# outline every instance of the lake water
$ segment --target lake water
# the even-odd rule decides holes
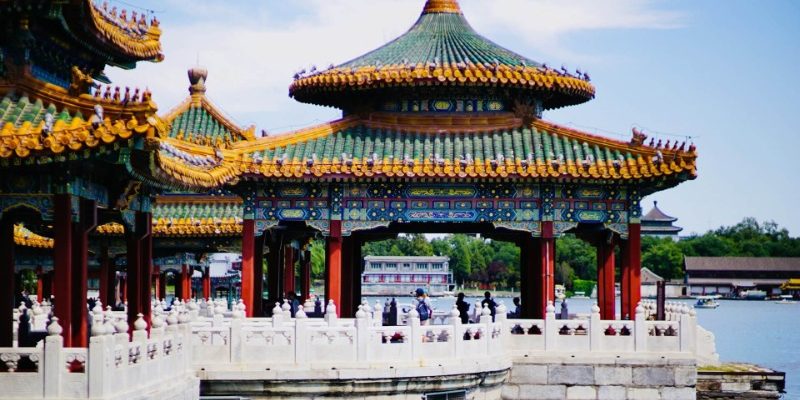
[[[715,334],[717,351],[723,362],[746,362],[785,372],[787,382],[785,399],[800,399],[800,303],[790,304],[776,304],[772,301],[751,301],[719,300],[721,305],[716,309],[697,309],[698,323]],[[589,313],[594,300],[584,299],[568,300],[570,313]],[[433,298],[432,302],[437,312],[450,310],[455,300],[450,298]],[[499,298],[509,308],[513,307],[511,298]],[[412,298],[397,298],[399,303],[411,303]],[[474,304],[477,298],[468,298],[470,304]],[[370,298],[370,304],[374,305],[376,298]],[[694,304],[693,300],[684,300],[688,304]]]

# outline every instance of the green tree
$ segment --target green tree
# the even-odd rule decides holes
[[[667,280],[671,279],[682,278],[684,274],[683,267],[683,260],[684,256],[680,248],[676,242],[669,238],[658,239],[648,238],[649,245],[645,246],[643,242],[642,261],[642,266],[647,268]]]

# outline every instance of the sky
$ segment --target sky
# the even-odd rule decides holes
[[[650,137],[694,142],[698,148],[698,179],[650,196],[642,204],[645,213],[656,200],[663,211],[678,218],[685,235],[736,224],[746,217],[776,222],[795,236],[800,235],[800,123],[800,12],[800,1],[788,0],[460,0],[463,11],[476,31],[513,51],[552,66],[589,71],[598,96],[588,103],[545,113],[544,119],[620,140],[629,140],[632,126],[644,130]],[[132,72],[111,68],[106,71],[116,86],[149,87],[163,114],[188,96],[187,69],[198,64],[208,68],[207,95],[239,125],[257,125],[257,132],[279,133],[339,118],[338,110],[297,103],[287,96],[293,73],[313,65],[321,67],[341,63],[375,48],[405,32],[418,17],[425,0],[117,0],[109,3],[127,9],[151,9],[161,22],[165,60],[160,63],[140,63]]]

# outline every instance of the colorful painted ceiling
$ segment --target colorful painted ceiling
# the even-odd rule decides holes
[[[205,84],[208,74],[207,70],[199,68],[191,68],[188,72],[190,83],[190,96],[165,116],[164,120],[171,125],[169,137],[196,144],[211,146],[218,148],[227,148],[240,141],[254,139],[254,126],[245,129],[240,127],[225,116],[223,112],[206,97],[206,88]]]
[[[347,94],[353,92],[384,92],[395,88],[421,88],[437,96],[445,91],[453,93],[453,88],[479,87],[483,92],[496,91],[499,96],[508,96],[509,91],[516,97],[527,100],[532,96],[541,101],[541,106],[548,109],[583,103],[593,98],[595,91],[587,75],[554,69],[501,47],[477,33],[469,24],[455,0],[428,0],[419,19],[406,33],[382,47],[343,64],[323,70],[298,73],[290,89],[290,95],[299,101],[342,108],[353,108],[352,100]]]

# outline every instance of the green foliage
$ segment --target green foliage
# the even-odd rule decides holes
[[[590,296],[596,284],[596,281],[592,280],[578,279],[574,279],[572,284],[574,292],[584,292],[586,296]]]
[[[326,263],[325,256],[325,245],[323,240],[313,240],[310,245],[311,261],[311,270],[312,280],[324,279],[325,263]]]
[[[647,268],[663,278],[669,280],[683,277],[683,260],[684,256],[678,242],[668,238],[642,237],[642,266]]]

